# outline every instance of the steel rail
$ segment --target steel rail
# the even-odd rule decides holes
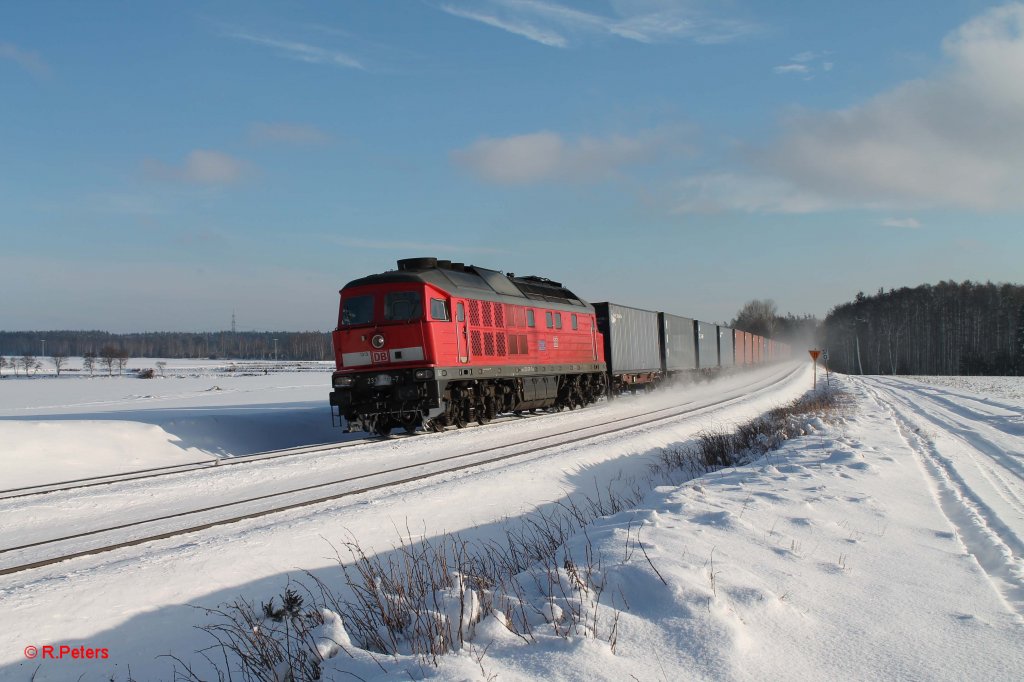
[[[30,496],[81,489],[97,486],[151,478],[206,469],[214,469],[237,464],[246,464],[304,454],[311,454],[345,448],[375,442],[375,440],[366,438],[346,442],[317,444],[262,452],[225,459],[204,460],[135,470],[119,473],[93,476],[9,489],[0,490],[0,501]]]
[[[324,443],[260,452],[228,458],[191,462],[134,470],[126,472],[93,476],[22,487],[0,490],[0,501],[17,499],[25,497],[90,488],[96,486],[156,478],[171,475],[196,471],[221,468],[227,466],[253,463],[293,456],[322,454],[337,450],[383,442],[380,437],[368,437],[335,443]],[[490,424],[500,424],[519,418],[533,418],[545,415],[537,414],[518,417],[501,417],[491,420]],[[429,434],[400,434],[388,436],[388,439],[416,437]]]

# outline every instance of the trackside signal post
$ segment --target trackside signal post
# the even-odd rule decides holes
[[[812,389],[816,387],[816,375],[817,363],[818,359],[822,352],[821,350],[808,350],[809,353],[812,359],[814,366],[814,371]]]

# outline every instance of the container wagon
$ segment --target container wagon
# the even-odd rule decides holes
[[[613,394],[628,389],[634,391],[639,387],[651,388],[662,379],[662,354],[658,312],[634,308],[609,302],[593,303],[596,316],[598,330],[602,334],[604,343],[604,357],[607,367],[609,391]]]
[[[661,345],[662,363],[662,368],[668,377],[681,372],[694,370],[698,369],[695,339],[695,323],[694,319],[677,316],[667,313],[658,313]]]

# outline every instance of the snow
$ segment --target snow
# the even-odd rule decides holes
[[[1018,679],[1024,667],[1024,551],[1024,381],[1003,380],[1004,393],[980,396],[960,386],[936,386],[894,377],[836,377],[855,400],[838,422],[809,418],[805,434],[753,464],[651,489],[637,508],[599,519],[569,540],[559,555],[583,566],[587,553],[601,558],[601,590],[580,590],[571,598],[531,593],[533,644],[509,632],[495,613],[474,624],[467,645],[424,668],[413,656],[376,657],[387,671],[355,646],[338,612],[325,610],[313,645],[325,656],[325,679],[364,678],[635,679]],[[343,584],[331,548],[351,539],[386,560],[397,544],[454,532],[473,542],[497,538],[525,512],[553,509],[558,501],[642,479],[661,448],[690,442],[703,429],[740,423],[801,394],[810,384],[809,367],[774,387],[722,405],[709,404],[785,373],[777,369],[557,414],[313,455],[10,501],[0,510],[0,546],[114,518],[189,507],[198,499],[215,500],[355,471],[545,436],[566,427],[600,423],[677,404],[710,405],[692,414],[434,478],[0,578],[0,606],[9,627],[0,628],[0,679],[121,679],[172,679],[171,652],[201,666],[197,650],[211,643],[195,626],[214,622],[201,610],[236,600],[267,601],[307,572],[339,590]],[[241,378],[237,384],[211,375],[162,381],[157,415],[130,397],[140,379],[0,381],[1,429],[64,423],[83,430],[120,412],[109,438],[128,426],[164,429],[180,409],[215,438],[228,434],[219,419],[225,406],[255,415],[281,415],[278,425],[293,433],[325,389],[299,385],[314,375],[282,373]],[[109,647],[107,661],[25,661],[23,647],[47,643]],[[8,430],[24,453],[47,457],[46,438]],[[562,636],[573,608],[594,616],[593,624]],[[435,598],[451,619],[465,618],[466,610],[446,592]],[[32,410],[20,411],[10,386],[33,386]],[[164,461],[153,434],[144,437],[147,461]],[[202,389],[212,381],[233,393],[226,404]],[[67,399],[67,383],[87,386]],[[97,441],[87,451],[117,450]]]
[[[263,374],[266,363],[239,364],[208,361],[168,360],[164,378],[141,380],[131,375],[113,376],[10,377],[9,372],[0,385],[0,486],[5,489],[164,466],[248,455],[264,451],[345,439],[340,430],[332,427],[327,397],[329,391],[330,363],[307,363],[300,368],[291,363],[273,366],[274,373]],[[129,366],[152,367],[159,360],[133,359]]]
[[[717,472],[678,487],[668,486],[651,493],[640,507],[602,520],[570,543],[568,553],[581,558],[588,544],[612,566],[604,573],[605,592],[617,595],[621,611],[615,653],[581,637],[564,641],[549,633],[551,655],[535,656],[521,640],[495,636],[482,667],[501,680],[552,679],[963,679],[1016,680],[1024,668],[1024,603],[1019,600],[1021,555],[1018,549],[1001,557],[1011,566],[991,565],[964,533],[1002,521],[990,512],[965,518],[943,503],[921,444],[907,439],[902,415],[885,400],[901,390],[877,389],[875,380],[843,382],[857,398],[858,409],[833,426],[821,425],[750,466]],[[466,654],[449,656],[436,677],[461,680],[479,673],[480,665]],[[628,527],[639,530],[650,557],[622,558]],[[1015,538],[1024,526],[1019,506],[1013,518]],[[1015,457],[1024,456],[1018,437]]]
[[[1024,381],[1019,377],[995,376],[906,376],[902,378],[938,387],[955,389],[958,394],[976,394],[980,400],[985,400],[993,397],[1000,398],[1005,398],[1017,401],[1024,400]]]

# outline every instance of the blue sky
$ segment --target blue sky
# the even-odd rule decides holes
[[[240,329],[331,329],[336,321],[337,291],[348,280],[392,267],[396,258],[431,255],[560,280],[591,301],[610,300],[717,321],[730,319],[749,298],[774,298],[781,311],[821,314],[858,292],[951,279],[1024,281],[1024,5],[969,1],[841,2],[477,0],[339,0],[332,2],[12,2],[0,4],[0,329],[100,328],[115,331],[224,329],[235,311]]]

